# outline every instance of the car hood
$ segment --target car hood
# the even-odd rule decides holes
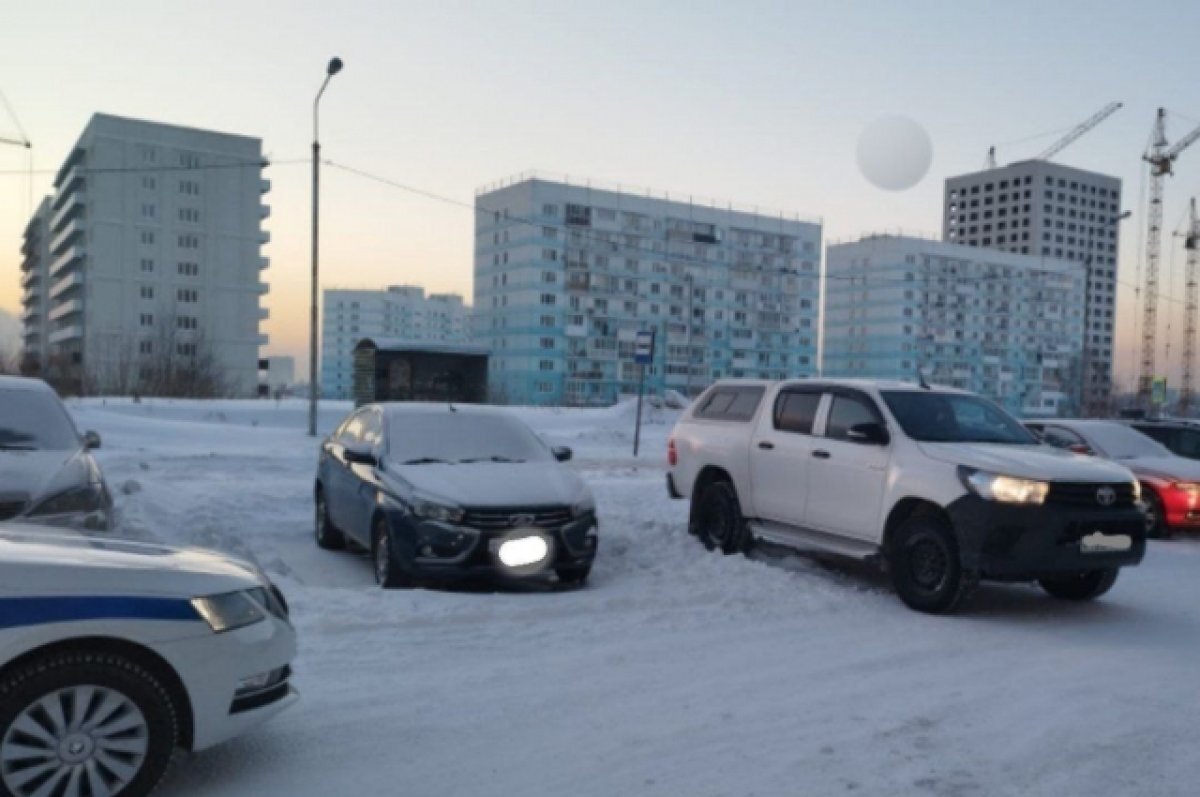
[[[1024,478],[1065,482],[1132,482],[1132,473],[1120,464],[1086,455],[1073,453],[1043,445],[1018,445],[975,443],[919,443],[921,449],[928,457],[944,462]]]
[[[151,595],[188,598],[255,587],[265,583],[265,579],[253,565],[212,551],[176,548],[153,544],[66,532],[23,523],[6,523],[0,530],[0,591],[26,595],[69,594],[82,595]]]
[[[388,465],[387,478],[399,478],[413,489],[433,499],[459,506],[476,508],[572,505],[591,498],[589,489],[574,471],[556,462],[510,463],[480,463],[406,465]]]
[[[0,451],[0,496],[10,500],[25,500],[31,503],[75,486],[81,486],[100,479],[98,467],[89,453],[82,448],[68,451]]]
[[[1165,457],[1141,457],[1115,460],[1120,464],[1129,468],[1140,477],[1155,477],[1168,481],[1200,482],[1200,461],[1192,460],[1182,457],[1169,456]]]

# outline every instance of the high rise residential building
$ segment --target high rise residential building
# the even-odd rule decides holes
[[[38,205],[26,227],[23,236],[21,270],[22,306],[21,364],[23,372],[39,373],[47,356],[47,341],[49,298],[49,266],[50,256],[49,243],[50,198],[44,198]]]
[[[424,288],[416,286],[392,286],[383,290],[325,289],[323,293],[321,387],[322,395],[329,398],[351,398],[353,389],[353,348],[364,338],[386,338],[417,342],[462,343],[469,341],[471,330],[470,309],[459,294],[425,294]]]
[[[476,198],[475,281],[475,339],[492,350],[490,382],[494,400],[520,404],[557,405],[607,404],[638,391],[639,369],[633,358],[638,331],[655,331],[657,343],[653,362],[646,367],[647,390],[696,393],[718,377],[782,378],[816,373],[820,296],[821,223],[714,203],[701,203],[525,175],[479,191]]]
[[[259,304],[268,287],[261,277],[269,262],[260,249],[270,238],[261,225],[271,209],[262,201],[271,184],[262,177],[263,159],[260,139],[100,114],[94,114],[55,177],[48,218],[47,331],[42,372],[68,389],[92,392],[173,389],[162,382],[165,373],[192,380],[202,370],[214,377],[221,393],[250,396],[257,392],[258,349],[268,340],[258,329],[268,311]]]
[[[1119,218],[1121,211],[1121,181],[1117,178],[1041,160],[1029,160],[994,169],[948,178],[945,184],[943,235],[945,241],[1085,264],[1087,272],[1084,326],[1083,404],[1086,411],[1099,412],[1108,407],[1112,388]]]
[[[1080,262],[1017,253],[992,251],[961,244],[892,235],[870,235],[853,242],[829,245],[826,255],[826,288],[822,374],[830,376],[888,378],[917,381],[918,369],[928,381],[986,394],[1014,413],[1031,416],[1075,414],[1078,410],[1087,268]]]

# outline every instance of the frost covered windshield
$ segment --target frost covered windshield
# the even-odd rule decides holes
[[[0,450],[67,450],[79,447],[79,439],[69,419],[55,400],[42,393],[19,389],[15,390],[0,390]]]
[[[391,459],[401,463],[449,462],[454,463],[483,461],[512,462],[546,461],[552,459],[550,452],[528,428],[518,421],[503,415],[448,411],[444,414],[430,413],[394,414],[387,417],[389,452]]]
[[[1085,432],[1097,448],[1107,456],[1114,459],[1128,459],[1148,457],[1168,457],[1173,456],[1167,448],[1142,433],[1121,424],[1099,424],[1089,425]]]
[[[942,393],[923,391],[881,391],[884,400],[906,434],[914,440],[925,442],[959,442],[1035,445],[1037,440],[1013,418],[991,402],[971,395]]]

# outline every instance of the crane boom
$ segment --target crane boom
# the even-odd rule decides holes
[[[1195,196],[1190,201],[1189,225],[1185,237],[1186,262],[1185,281],[1185,315],[1183,349],[1183,362],[1179,410],[1181,414],[1188,414],[1195,399],[1194,382],[1195,351],[1197,327],[1197,318],[1200,313],[1200,288],[1197,281],[1200,273],[1200,219],[1197,215]]]
[[[1063,137],[1037,156],[1035,160],[1048,160],[1124,106],[1122,102],[1112,102],[1073,129]]]

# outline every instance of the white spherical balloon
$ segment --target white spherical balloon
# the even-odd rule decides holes
[[[894,191],[906,190],[916,185],[927,173],[932,161],[932,144],[928,133],[915,121],[908,117],[896,115],[880,118],[866,127],[859,137],[857,148],[857,160],[861,173],[873,184],[882,189]]]

